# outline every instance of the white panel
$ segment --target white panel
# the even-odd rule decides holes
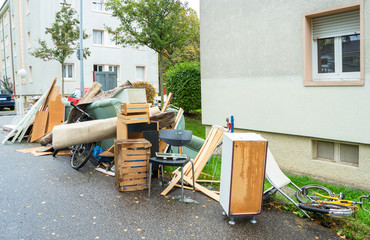
[[[360,34],[360,15],[359,10],[352,11],[341,13],[320,17],[314,18],[312,20],[312,30],[314,39],[319,38],[323,38],[341,36],[356,34]]]
[[[230,199],[231,185],[231,171],[232,165],[233,145],[233,141],[224,133],[223,137],[222,158],[221,168],[220,185],[220,203],[223,209],[227,214],[229,216]]]

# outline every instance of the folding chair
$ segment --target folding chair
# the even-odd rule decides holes
[[[289,179],[281,170],[272,154],[268,148],[266,170],[265,176],[272,186],[271,188],[267,189],[264,193],[264,200],[268,199],[270,196],[278,191],[290,201],[299,209],[309,218],[311,217],[304,211],[305,210],[300,209],[298,205],[294,200],[281,190],[281,188],[290,184],[296,188],[297,190],[301,191],[301,188],[300,188]]]

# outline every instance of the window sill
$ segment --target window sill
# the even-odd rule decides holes
[[[64,81],[67,82],[73,82],[76,80],[72,78],[64,78]]]
[[[362,86],[364,85],[364,81],[363,80],[353,81],[326,81],[320,80],[322,81],[306,81],[304,82],[304,86]]]
[[[313,161],[315,161],[325,163],[332,163],[337,164],[341,166],[349,167],[358,168],[359,166],[359,164],[354,163],[340,162],[336,162],[335,160],[320,158],[314,158]]]
[[[112,13],[107,11],[106,11],[93,10],[91,11],[97,13],[101,14],[112,15]]]
[[[91,45],[94,47],[108,48],[119,49],[120,47],[121,46],[107,45],[93,44]]]

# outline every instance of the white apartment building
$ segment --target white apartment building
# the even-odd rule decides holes
[[[63,0],[6,0],[0,10],[0,79],[7,79],[15,85],[15,92],[18,96],[21,79],[18,74],[19,70],[23,68],[27,71],[27,76],[22,81],[21,89],[23,95],[30,96],[42,94],[48,89],[53,79],[57,77],[57,85],[61,86],[61,80],[62,70],[59,62],[54,60],[46,61],[34,57],[30,54],[39,46],[38,39],[46,40],[49,47],[53,46],[50,36],[45,34],[46,27],[50,27],[54,21],[55,13],[60,10]],[[111,13],[105,7],[104,0],[83,0],[83,28],[89,36],[83,43],[84,47],[88,47],[92,54],[83,61],[84,67],[84,87],[90,87],[94,80],[94,71],[117,71],[117,86],[128,80],[132,82],[139,81],[147,81],[158,90],[158,60],[157,53],[146,47],[137,48],[116,46],[111,40],[110,34],[105,30],[105,26],[116,28],[119,24],[119,20],[113,17]],[[80,62],[74,53],[67,60],[64,66],[65,70],[65,94],[69,94],[76,88],[80,87]],[[66,0],[70,5],[80,14],[80,0]],[[75,16],[79,19],[79,15]]]

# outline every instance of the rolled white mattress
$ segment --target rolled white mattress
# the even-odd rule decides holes
[[[116,137],[116,133],[117,117],[113,117],[113,118],[94,120],[83,122],[67,124],[63,124],[53,127],[53,138],[52,143],[54,149],[60,149],[79,144],[101,141],[105,139]]]

